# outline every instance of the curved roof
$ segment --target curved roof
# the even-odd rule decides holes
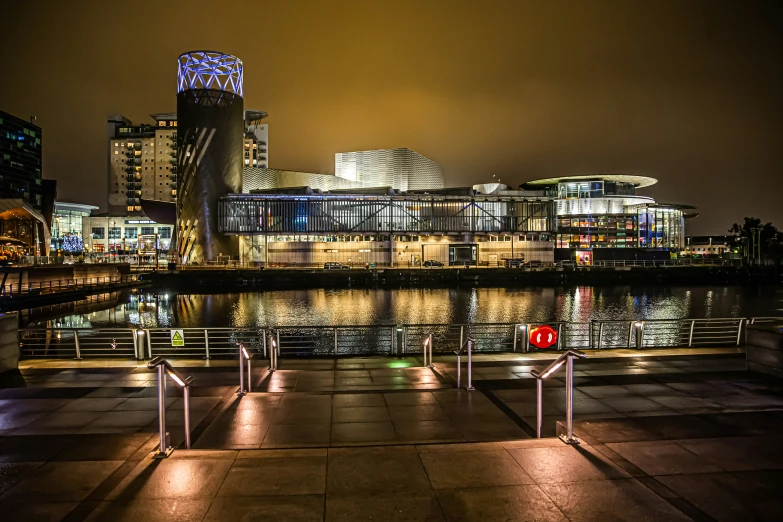
[[[658,180],[650,177],[642,176],[619,174],[593,174],[591,175],[581,175],[542,179],[525,182],[524,184],[533,186],[537,185],[541,186],[552,185],[563,182],[592,181],[609,181],[625,183],[633,183],[638,188],[644,188],[656,184]]]

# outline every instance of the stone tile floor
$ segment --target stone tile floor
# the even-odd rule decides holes
[[[232,366],[195,364],[182,371],[196,376],[192,400],[194,450],[178,450],[166,461],[149,458],[156,444],[157,409],[154,375],[132,364],[30,365],[20,377],[0,382],[0,504],[1,520],[87,520],[351,520],[781,520],[783,503],[776,491],[783,466],[783,382],[744,372],[744,360],[730,354],[681,352],[672,356],[637,357],[579,360],[575,394],[576,432],[584,443],[574,448],[554,439],[530,439],[535,395],[530,369],[547,361],[478,356],[473,370],[477,392],[453,389],[454,364],[437,356],[435,370],[414,367],[415,359],[287,362],[292,368],[270,375],[258,368],[254,373],[254,393],[237,398],[236,373]],[[545,382],[545,436],[554,432],[555,422],[563,419],[564,390],[560,373]],[[167,416],[174,446],[182,442],[183,404],[179,389],[170,385]]]

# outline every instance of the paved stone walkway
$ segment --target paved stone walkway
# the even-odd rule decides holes
[[[745,372],[743,358],[728,354],[700,356],[683,351],[679,355],[579,360],[575,394],[576,432],[584,444],[572,448],[555,439],[530,439],[534,390],[532,364],[516,358],[478,357],[475,369],[477,392],[453,388],[454,365],[437,357],[435,371],[416,367],[416,360],[376,359],[335,361],[289,361],[289,369],[270,375],[259,367],[254,373],[255,393],[242,397],[235,396],[237,375],[234,365],[197,363],[183,371],[195,375],[192,404],[194,450],[178,450],[166,461],[148,458],[156,443],[155,375],[133,364],[82,363],[30,364],[18,378],[0,382],[0,512],[2,521],[108,520],[113,521],[330,520],[783,520],[783,503],[777,489],[783,466],[783,382]],[[564,386],[559,374],[547,380],[544,396],[546,436],[563,417]],[[182,400],[175,386],[169,386],[168,424],[175,446],[182,442]]]

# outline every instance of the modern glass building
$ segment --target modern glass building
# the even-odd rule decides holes
[[[591,264],[594,259],[630,259],[652,257],[667,257],[682,250],[684,243],[684,222],[693,207],[685,205],[661,204],[649,197],[637,195],[636,190],[658,183],[653,177],[607,174],[535,180],[523,184],[522,188],[530,190],[541,190],[545,195],[555,198],[557,226],[556,241],[556,259],[574,259],[581,264]]]
[[[426,193],[390,193],[386,195],[346,194],[232,194],[219,201],[219,228],[221,233],[240,236],[240,254],[243,261],[287,265],[315,265],[330,261],[353,265],[370,263],[380,266],[421,266],[424,261],[437,261],[445,265],[498,266],[507,258],[553,262],[554,203],[546,198],[479,196],[470,189],[463,189],[463,195],[439,195],[437,189]]]
[[[0,110],[0,198],[15,199],[20,199],[39,212],[42,210],[43,197],[42,182],[42,135],[41,128],[28,121],[16,117]]]
[[[58,251],[77,252],[82,252],[87,246],[83,230],[85,218],[89,218],[92,211],[99,208],[96,206],[81,204],[61,202],[56,202],[52,227],[51,249]]]

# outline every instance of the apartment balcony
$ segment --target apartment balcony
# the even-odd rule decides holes
[[[126,164],[129,166],[141,166],[141,158],[134,157],[130,157],[126,160]]]
[[[261,148],[257,149],[258,153],[262,153],[265,154],[267,153],[267,149],[265,148]]]
[[[176,158],[177,154],[176,150],[172,150],[174,151],[170,151],[169,153],[171,156]]]
[[[129,197],[126,201],[126,205],[140,205],[140,198],[133,197]]]
[[[176,174],[177,172],[177,167],[178,169],[177,165],[175,165],[171,167],[171,172]]]

